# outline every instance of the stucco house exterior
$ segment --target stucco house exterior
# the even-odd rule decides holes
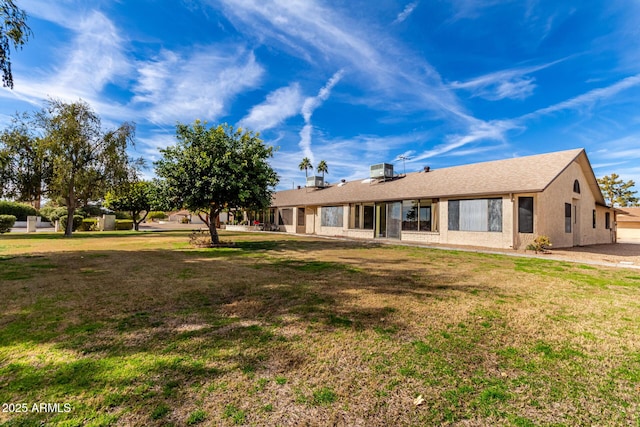
[[[640,243],[640,207],[622,207],[624,208],[619,208],[617,216],[617,237],[621,242]]]
[[[271,210],[272,221],[280,226],[281,230],[291,233],[373,239],[394,239],[410,242],[480,246],[484,247],[523,249],[538,235],[548,236],[555,247],[568,247],[615,242],[615,211],[606,205],[584,148],[566,151],[459,166],[392,176],[385,173],[383,177],[340,183],[336,185],[307,187],[277,192],[273,196]]]

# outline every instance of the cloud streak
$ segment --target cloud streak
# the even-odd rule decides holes
[[[169,51],[162,51],[154,61],[139,63],[139,79],[133,90],[135,94],[132,100],[132,106],[145,108],[148,119],[157,123],[169,123],[177,121],[191,121],[197,118],[204,120],[215,120],[225,113],[229,102],[232,98],[246,90],[255,87],[259,82],[264,72],[263,67],[257,63],[254,53],[239,47],[223,47],[217,48],[209,47],[187,55],[183,55]]]
[[[475,96],[494,101],[505,99],[517,99],[522,100],[532,95],[535,89],[535,78],[528,76],[528,75],[552,66],[567,60],[569,57],[536,66],[524,67],[519,67],[486,74],[464,82],[456,81],[450,83],[449,87],[453,89],[461,89],[469,91]]]
[[[264,102],[253,107],[247,116],[240,120],[238,126],[261,132],[275,127],[279,125],[289,118],[298,114],[302,105],[302,97],[299,83],[294,83],[288,86],[280,88],[268,94]]]
[[[299,147],[303,150],[304,157],[308,157],[313,162],[314,160],[311,148],[313,127],[311,123],[311,118],[314,111],[322,105],[329,97],[333,88],[342,78],[344,74],[344,70],[338,70],[320,90],[317,96],[306,98],[302,106],[301,113],[304,119],[305,124],[300,132],[300,138]]]
[[[419,1],[415,1],[413,2],[408,4],[401,13],[398,14],[396,18],[393,22],[393,24],[398,24],[404,22],[413,12],[418,5]]]

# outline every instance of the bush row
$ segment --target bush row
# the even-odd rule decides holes
[[[17,221],[26,221],[28,216],[36,216],[37,212],[35,208],[27,204],[7,201],[0,201],[0,215],[10,215],[15,216]]]

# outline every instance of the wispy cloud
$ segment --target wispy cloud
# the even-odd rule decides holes
[[[247,116],[240,120],[238,126],[245,127],[257,131],[264,131],[272,128],[282,123],[288,118],[298,114],[302,105],[302,97],[299,83],[293,83],[291,85],[277,89],[269,94],[264,102],[253,107]]]
[[[425,151],[412,159],[413,162],[424,160],[448,153],[473,143],[485,141],[506,141],[506,133],[516,127],[513,122],[507,121],[500,121],[482,122],[478,121],[467,133],[454,135],[450,135],[445,143],[437,146],[432,149]]]
[[[519,117],[519,121],[531,119],[565,110],[575,110],[586,107],[590,107],[599,101],[608,99],[621,92],[636,86],[640,86],[640,74],[636,74],[619,81],[609,86],[592,90],[588,92],[562,102],[540,109],[528,114]]]
[[[306,98],[302,106],[301,112],[305,122],[305,124],[300,132],[300,138],[299,147],[302,149],[304,156],[309,158],[313,163],[313,153],[311,149],[313,127],[311,123],[311,116],[316,109],[322,105],[322,103],[328,99],[334,86],[338,83],[344,74],[344,70],[338,70],[320,90],[317,96]]]
[[[405,7],[403,11],[398,14],[396,18],[393,22],[393,24],[397,24],[402,22],[406,20],[413,12],[418,5],[420,3],[417,1],[413,1],[415,2],[410,3]]]
[[[443,83],[440,75],[432,65],[407,51],[399,41],[391,39],[384,31],[375,32],[368,26],[313,0],[298,2],[279,1],[267,3],[257,0],[220,0],[226,17],[233,23],[238,31],[251,36],[263,43],[278,47],[318,68],[345,68],[354,77],[351,82],[367,89],[369,100],[368,105],[373,106],[377,103],[379,107],[387,109],[390,104],[407,109],[420,108],[464,122],[470,119],[453,92]],[[380,102],[382,93],[387,102]]]
[[[448,85],[453,89],[463,89],[472,92],[473,96],[481,97],[490,100],[499,100],[507,98],[512,99],[524,99],[532,95],[535,89],[535,78],[528,75],[552,66],[567,60],[569,57],[539,65],[527,67],[519,67],[486,74],[464,82],[454,81]]]
[[[197,118],[204,120],[216,120],[224,113],[229,101],[238,94],[257,85],[264,72],[262,66],[256,62],[253,52],[245,50],[241,47],[224,46],[219,48],[209,47],[187,55],[164,50],[155,60],[138,64],[140,77],[134,89],[133,105],[145,108],[149,120],[160,123],[171,123],[177,121],[191,121]]]
[[[118,30],[106,16],[94,10],[73,23],[74,35],[70,43],[59,52],[60,63],[48,73],[37,78],[32,75],[25,77],[21,74],[16,75],[16,88],[11,94],[4,92],[0,96],[17,98],[35,105],[41,105],[43,100],[49,97],[74,101],[80,98],[87,100],[93,105],[97,104],[107,107],[108,103],[101,103],[100,96],[107,84],[116,84],[130,74],[133,69],[124,52],[124,41],[120,38]],[[56,15],[59,20],[64,19]]]

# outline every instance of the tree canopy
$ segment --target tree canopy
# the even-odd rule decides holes
[[[162,180],[162,194],[172,208],[185,208],[193,212],[207,214],[206,220],[213,244],[219,244],[219,237],[215,225],[215,219],[223,208],[240,208],[253,209],[267,207],[270,203],[273,189],[278,181],[277,175],[267,161],[273,156],[273,147],[265,145],[257,135],[250,131],[237,130],[227,124],[209,128],[206,122],[196,121],[192,124],[178,124],[176,128],[177,145],[161,150],[162,158],[155,163],[156,173]]]
[[[624,181],[616,174],[614,173],[597,179],[603,194],[607,202],[611,206],[619,207],[636,206],[640,200],[634,195],[638,192],[631,189],[635,186],[634,180]]]
[[[158,205],[157,196],[157,189],[152,181],[139,181],[137,178],[129,182],[124,183],[107,192],[105,196],[103,205],[108,208],[119,211],[126,211],[130,212],[134,225],[134,229],[138,232],[140,223],[144,221],[150,211],[155,209]]]
[[[308,177],[308,170],[313,170],[313,167],[311,161],[308,157],[304,157],[299,165],[299,169],[305,171],[305,176]]]
[[[100,119],[87,103],[81,101],[70,103],[54,100],[50,100],[48,104],[36,117],[43,131],[43,138],[47,155],[52,166],[51,176],[47,180],[47,192],[50,198],[60,197],[64,200],[68,213],[68,218],[72,218],[77,208],[87,205],[89,201],[102,198],[108,189],[121,183],[127,177],[131,164],[126,152],[127,147],[132,144],[135,132],[135,125],[126,122],[114,130],[103,132]],[[71,236],[72,227],[66,227],[64,235]]]
[[[0,0],[0,71],[2,75],[3,86],[13,89],[13,80],[10,56],[12,44],[15,49],[21,49],[32,33],[29,27],[26,23],[26,14],[22,9],[18,8],[13,0]]]
[[[34,123],[28,115],[19,115],[14,118],[10,127],[0,133],[0,187],[0,197],[9,197],[18,201],[30,203],[39,210],[42,197],[46,192],[46,182],[52,173],[51,166],[45,148],[44,140],[34,132]]]
[[[318,172],[322,173],[323,179],[325,173],[328,173],[328,166],[325,160],[321,160],[318,164],[316,168],[317,172]]]

